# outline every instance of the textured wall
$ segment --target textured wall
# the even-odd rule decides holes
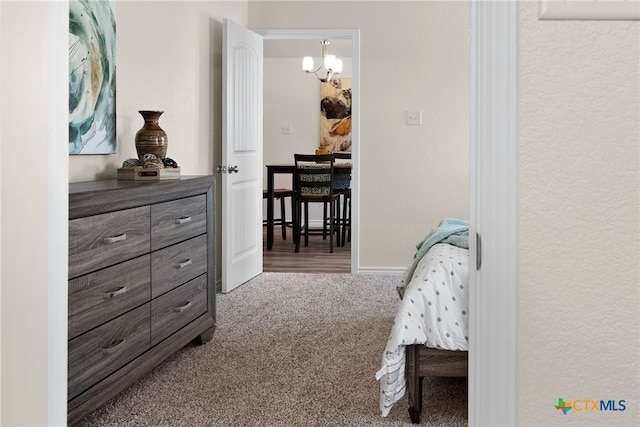
[[[639,291],[640,175],[640,31],[639,22],[573,21],[537,21],[537,2],[522,2],[519,11],[519,173],[518,394],[518,423],[523,425],[640,425]],[[552,407],[561,396],[566,401],[581,399],[626,399],[627,409],[623,412],[570,411],[566,416]]]

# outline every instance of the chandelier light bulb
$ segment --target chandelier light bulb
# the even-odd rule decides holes
[[[305,56],[303,59],[303,62],[302,69],[307,72],[312,72],[314,67],[314,62],[313,58],[309,56]]]
[[[336,59],[334,65],[333,70],[335,74],[338,74],[342,72],[343,70],[343,63],[341,59]]]
[[[335,66],[336,60],[336,56],[331,54],[329,54],[325,56],[324,61],[324,67],[328,70],[333,70]]]

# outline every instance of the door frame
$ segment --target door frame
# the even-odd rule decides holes
[[[470,265],[476,266],[481,248],[480,267],[470,269],[469,318],[469,385],[468,422],[470,426],[516,426],[517,416],[517,355],[516,351],[517,267],[517,110],[518,2],[504,1],[470,1],[470,243]],[[481,245],[475,238],[481,236]]]
[[[257,30],[253,29],[254,32],[262,36],[264,40],[318,40],[322,39],[351,40],[352,48],[352,153],[353,165],[351,187],[352,191],[351,224],[351,273],[358,274],[360,269],[359,258],[359,178],[360,174],[359,159],[360,135],[360,30],[338,30],[334,29],[318,30],[303,30],[275,29]]]

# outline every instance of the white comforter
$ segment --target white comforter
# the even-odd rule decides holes
[[[395,318],[393,327],[382,358],[382,366],[376,375],[381,387],[380,408],[383,416],[387,416],[393,405],[404,396],[406,391],[405,368],[405,345],[420,344],[439,349],[468,351],[468,250],[445,243],[437,243],[429,250],[418,264],[411,278],[403,277],[401,285],[405,285],[405,292]]]

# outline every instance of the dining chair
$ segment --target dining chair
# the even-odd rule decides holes
[[[281,213],[279,218],[273,218],[273,226],[280,225],[281,229],[282,239],[286,241],[286,228],[289,226],[293,227],[293,218],[291,221],[287,221],[286,214],[286,199],[290,199],[291,203],[291,209],[293,214],[294,205],[294,190],[285,188],[277,188],[273,190],[274,194],[274,200],[280,200],[280,211]],[[268,200],[269,196],[268,194],[268,190],[263,190],[263,198]],[[263,226],[268,226],[268,221],[263,219]]]
[[[295,168],[294,179],[296,194],[295,193],[296,205],[294,223],[295,252],[299,252],[301,236],[304,232],[305,242],[305,247],[308,246],[308,237],[311,231],[320,231],[318,230],[310,230],[309,223],[309,203],[319,203],[323,205],[323,222],[321,232],[325,240],[328,235],[330,243],[330,252],[333,253],[334,234],[339,231],[340,217],[339,202],[340,194],[334,190],[334,154],[294,154]],[[304,227],[301,221],[304,215]]]
[[[334,185],[336,191],[342,196],[341,207],[342,212],[341,216],[340,231],[340,237],[338,240],[338,246],[344,246],[347,241],[351,241],[351,187],[350,189],[352,164],[350,162],[352,158],[351,152],[334,152],[334,159],[339,160],[348,160],[349,168],[341,167],[336,161],[334,164],[334,169],[336,172],[336,177]]]

